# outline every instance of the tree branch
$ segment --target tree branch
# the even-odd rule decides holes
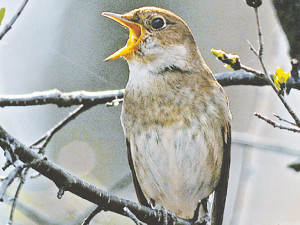
[[[98,207],[93,210],[88,217],[86,217],[82,223],[82,225],[88,225],[95,216],[103,210],[99,205]]]
[[[5,195],[6,191],[9,186],[14,180],[18,175],[19,177],[21,173],[25,166],[25,164],[21,164],[23,165],[16,166],[16,168],[10,172],[10,173],[4,180],[1,187],[0,192],[0,201],[3,201],[3,196]]]
[[[74,120],[78,115],[96,105],[91,105],[85,106],[87,105],[81,105],[73,111],[69,113],[70,114],[52,128],[48,131],[38,140],[33,143],[30,147],[33,148],[39,148],[39,153],[43,153],[47,145],[55,134],[57,132],[61,129],[68,123],[72,120]],[[41,147],[36,147],[42,142],[44,142]]]
[[[0,107],[9,106],[26,106],[39,105],[54,104],[60,107],[69,107],[75,105],[79,105],[83,104],[88,106],[89,105],[104,104],[112,101],[116,99],[124,97],[124,89],[119,90],[107,91],[90,92],[86,91],[80,91],[70,92],[64,93],[56,89],[53,90],[46,91],[40,92],[35,92],[31,94],[17,95],[9,95],[11,96],[0,95]]]
[[[296,133],[300,133],[300,128],[292,128],[284,126],[264,116],[259,113],[254,113],[254,115],[263,120],[274,127],[275,128],[283,129],[286,130],[291,131]]]
[[[39,212],[18,200],[17,204],[16,202],[16,207],[20,213],[21,212],[24,215],[29,218],[37,224],[50,225],[54,225],[52,224],[59,225],[65,225],[65,223],[61,223],[55,219],[51,218],[49,218],[45,216]],[[3,199],[5,203],[10,204],[12,197],[5,194],[3,198]]]
[[[22,12],[26,5],[28,1],[29,0],[24,0],[17,12],[12,18],[9,22],[10,23],[6,24],[4,28],[0,34],[0,40],[4,37],[7,32],[12,28],[12,26],[18,18]]]
[[[11,95],[0,95],[0,107],[15,106],[30,106],[39,105],[54,104],[60,107],[69,107],[75,105],[80,105],[82,104],[87,106],[101,104],[105,104],[109,102],[112,102],[117,99],[119,100],[124,97],[124,89],[117,90],[103,91],[92,92],[86,91],[80,91],[68,92],[64,93],[56,89],[47,91],[35,92],[31,94]],[[251,73],[246,73],[234,71],[235,72],[229,72],[219,73],[215,75],[219,83],[223,86],[241,85],[262,86],[270,85],[266,80]],[[295,80],[293,77],[290,77],[286,83],[287,88],[292,88],[300,90],[300,79]],[[251,70],[251,72],[255,72],[255,70]]]
[[[23,163],[29,163],[31,167],[46,177],[53,181],[60,190],[68,191],[78,196],[102,207],[106,210],[118,213],[118,214],[127,216],[126,212],[124,212],[124,207],[126,207],[140,220],[148,224],[161,224],[157,221],[162,221],[163,215],[159,210],[155,210],[127,200],[119,198],[92,185],[83,181],[52,162],[45,159],[18,141],[10,135],[0,126],[0,146],[4,149],[9,148]],[[190,225],[190,222],[179,218],[177,218],[178,225]],[[171,215],[168,215],[169,221],[172,221]]]

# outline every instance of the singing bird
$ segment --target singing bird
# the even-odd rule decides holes
[[[148,206],[159,206],[174,213],[180,218],[197,220],[199,216],[199,203],[204,204],[211,193],[215,191],[213,207],[212,224],[222,225],[224,207],[226,198],[230,161],[231,132],[230,127],[231,115],[226,94],[203,59],[191,31],[186,23],[177,15],[165,9],[154,7],[143,7],[124,14],[118,14],[107,12],[101,14],[118,22],[130,30],[129,38],[126,45],[105,60],[112,60],[122,56],[127,60],[129,67],[129,78],[125,90],[124,102],[122,107],[121,120],[127,143],[128,158],[138,199],[141,204]]]

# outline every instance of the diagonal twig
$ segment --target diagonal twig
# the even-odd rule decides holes
[[[65,223],[61,223],[53,218],[50,218],[45,216],[41,213],[30,207],[19,200],[17,201],[16,207],[20,213],[21,212],[24,215],[29,218],[37,224],[50,225],[54,225],[52,224],[59,225],[65,225]],[[6,194],[5,194],[3,198],[5,203],[10,204],[12,197]]]
[[[289,113],[293,118],[296,124],[296,125],[300,127],[300,121],[297,115],[296,114],[289,105],[276,87],[270,76],[268,75],[263,59],[263,47],[262,34],[260,24],[259,16],[258,12],[258,8],[254,8],[255,12],[256,19],[258,32],[258,37],[259,47],[258,52],[256,51],[255,50],[252,45],[249,45],[253,47],[250,47],[250,48],[258,58],[263,69],[264,75],[264,77],[268,83],[273,89],[285,107]],[[258,73],[254,73],[260,76],[261,76],[261,73],[257,74]]]
[[[95,208],[90,214],[90,215],[85,218],[82,224],[83,225],[88,225],[95,216],[103,210],[103,208],[99,206]]]
[[[25,178],[29,170],[29,167],[27,167],[24,172],[25,173],[21,174],[20,178],[20,182],[15,193],[12,203],[10,213],[8,224],[13,224],[13,218],[17,202],[18,197],[21,190],[25,181]]]
[[[124,207],[124,211],[128,216],[130,218],[134,221],[136,225],[143,225],[143,223],[127,208],[129,207]]]
[[[291,125],[299,127],[296,125],[298,124],[296,124],[293,122],[287,120],[274,113],[272,114],[281,121],[285,122]]]
[[[259,113],[254,113],[254,115],[261,119],[265,121],[269,124],[273,126],[275,128],[283,129],[286,130],[291,131],[296,133],[300,133],[300,128],[296,129],[298,128],[292,128],[284,126],[264,116]]]
[[[91,104],[89,105],[81,105],[73,111],[69,113],[70,114],[58,123],[52,128],[48,131],[40,138],[36,141],[29,147],[33,148],[37,148],[38,145],[42,142],[44,142],[42,146],[40,148],[39,146],[40,152],[41,154],[45,148],[55,134],[61,129],[68,123],[76,118],[78,115],[94,106],[96,106]]]
[[[14,180],[17,176],[19,176],[22,171],[26,165],[25,164],[21,164],[21,165],[14,167],[16,168],[9,173],[9,174],[4,180],[1,187],[0,192],[0,201],[3,201],[3,197],[6,192],[6,191],[9,186]]]
[[[6,24],[4,28],[0,34],[0,41],[12,27],[12,26],[18,18],[22,12],[28,2],[28,0],[24,0],[23,2],[17,11],[17,12],[12,18],[9,22],[9,23]]]
[[[82,105],[73,111],[69,113],[69,115],[57,124],[38,140],[30,146],[30,148],[37,147],[37,145],[41,143],[42,142],[44,142],[42,146],[38,149],[40,154],[44,154],[44,151],[47,145],[55,134],[57,132],[62,128],[69,122],[77,117],[78,115],[94,106],[95,105],[91,105],[85,106],[86,105]],[[28,174],[30,167],[27,167],[22,175],[16,191],[13,200],[10,213],[8,224],[12,224],[13,218],[14,213],[18,196],[24,184]],[[19,173],[15,173],[13,178],[10,178],[13,180],[18,174]],[[10,183],[6,186],[6,190],[7,188]],[[4,191],[3,194],[5,193]]]
[[[116,192],[124,189],[132,183],[132,180],[131,173],[127,173],[121,178],[109,187],[108,190],[109,193],[116,193]],[[82,224],[84,224],[85,220],[89,219],[88,220],[89,223],[96,215],[94,215],[94,211],[96,211],[98,207],[99,206],[93,206],[84,211],[82,214],[82,215],[77,216],[77,219],[73,221],[72,225],[76,225],[83,220]]]

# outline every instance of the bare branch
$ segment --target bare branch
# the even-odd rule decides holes
[[[267,73],[266,69],[262,60],[264,59],[262,59],[263,51],[263,45],[262,34],[261,30],[259,17],[258,12],[258,8],[254,8],[255,12],[257,25],[258,31],[258,42],[259,44],[258,55],[261,61],[262,66],[265,73],[265,74]]]
[[[12,28],[12,26],[20,15],[25,7],[28,1],[29,0],[24,0],[17,12],[12,18],[9,22],[10,23],[6,24],[4,28],[0,34],[0,40],[4,37],[7,32]]]
[[[296,114],[288,104],[283,96],[276,87],[274,83],[268,74],[264,63],[263,60],[263,46],[262,35],[261,30],[259,17],[258,12],[258,8],[254,8],[256,17],[258,31],[258,35],[259,47],[258,53],[253,49],[255,48],[251,47],[258,58],[263,69],[264,74],[263,78],[264,77],[268,83],[273,89],[285,107],[289,113],[293,118],[296,124],[300,127],[300,121],[297,115]],[[261,74],[254,73],[257,74],[259,76],[261,76]],[[244,69],[246,68],[241,68]]]
[[[132,177],[130,172],[126,174],[112,185],[108,188],[108,192],[111,193],[116,193],[116,192],[124,189],[132,183]],[[93,218],[88,218],[96,216],[94,215],[93,214],[95,210],[97,213],[97,209],[98,207],[93,206],[89,208],[75,219],[72,224],[75,225],[76,225],[83,220],[83,225],[86,219],[89,223]]]
[[[51,225],[55,224],[56,225],[65,225],[65,223],[61,223],[58,221],[51,218],[47,218],[47,217],[43,215],[39,212],[18,200],[16,207],[20,213],[21,212],[24,215],[29,218],[33,221],[37,223],[35,224]],[[10,204],[12,197],[11,197],[6,194],[5,194],[3,198],[4,202],[8,204]]]
[[[86,105],[81,105],[73,111],[69,113],[70,114],[66,117],[43,135],[40,139],[36,141],[29,147],[33,147],[36,148],[39,143],[44,142],[42,146],[38,149],[40,149],[40,152],[38,153],[42,153],[47,145],[55,134],[57,132],[61,129],[68,123],[76,118],[78,115],[96,105],[91,105],[85,106]]]
[[[0,190],[0,201],[3,201],[3,197],[6,192],[6,191],[9,186],[14,180],[17,176],[19,176],[22,171],[24,168],[25,164],[17,166],[14,170],[12,170],[3,182]]]
[[[161,212],[124,199],[122,199],[103,191],[92,185],[83,181],[52,162],[43,158],[28,147],[24,145],[11,136],[0,126],[0,147],[5,148],[10,147],[14,154],[18,156],[19,159],[25,163],[32,163],[31,167],[54,182],[59,189],[71,192],[76,195],[93,203],[102,206],[106,210],[118,213],[118,214],[127,216],[124,211],[124,207],[128,207],[132,213],[136,215],[139,220],[149,224],[157,224],[163,216]],[[190,225],[190,222],[179,218],[177,218],[178,225]],[[168,214],[169,218],[171,222],[171,216]],[[7,144],[9,142],[9,147]]]
[[[143,224],[130,210],[126,207],[124,207],[124,211],[128,216],[130,218],[134,221],[136,225],[143,225]]]
[[[273,126],[275,128],[283,129],[286,130],[291,131],[296,133],[300,133],[300,128],[296,129],[298,128],[294,128],[286,127],[268,118],[264,116],[259,113],[254,113],[254,115],[261,119],[265,121],[269,124]]]
[[[77,117],[78,115],[94,106],[95,105],[91,105],[87,106],[82,105],[70,113],[69,114],[69,115],[57,124],[44,135],[37,141],[30,146],[30,148],[34,148],[35,147],[42,142],[44,142],[42,146],[39,149],[39,153],[44,155],[44,151],[47,145],[56,132],[57,132],[62,128],[69,122]],[[18,196],[26,179],[30,167],[27,167],[21,177],[20,182],[15,193],[12,204],[8,224],[12,224],[13,218],[14,213]],[[59,191],[58,196],[60,199],[63,194],[63,189],[60,189],[61,193]],[[16,173],[11,178],[11,180],[15,179],[16,176],[20,174]],[[6,188],[11,184],[9,183]],[[4,181],[3,186],[5,183]],[[5,193],[4,191],[3,194]],[[1,201],[1,196],[0,199]]]
[[[295,124],[296,123],[287,120],[283,118],[278,115],[273,113],[273,115],[281,121],[285,122],[291,125],[299,127]]]
[[[82,224],[83,225],[88,225],[95,216],[103,210],[102,207],[98,206],[97,208],[92,211],[90,215],[86,218],[84,220]]]
[[[115,99],[122,98],[124,95],[124,89],[120,90],[106,91],[91,92],[85,91],[79,91],[63,93],[56,89],[48,91],[36,92],[31,94],[6,96],[0,95],[0,107],[7,106],[21,106],[38,105],[55,104],[60,107],[69,107],[75,105],[84,105],[89,106],[87,105],[104,104],[110,102]]]
[[[94,92],[84,91],[80,91],[70,92],[64,93],[56,89],[52,90],[21,95],[0,95],[0,107],[15,106],[29,106],[50,104],[54,104],[60,107],[69,107],[75,105],[84,105],[87,107],[92,105],[103,104],[109,103],[109,105],[115,105],[116,101],[119,104],[124,96],[124,89],[119,90],[103,91]],[[262,73],[244,65],[241,65],[242,69],[250,73],[235,72],[237,71],[231,72],[219,73],[215,75],[217,79],[222,86],[243,85],[259,86],[263,86],[270,85],[268,81],[262,78],[263,73]],[[300,90],[300,79],[295,80],[293,77],[290,77],[286,83],[287,88],[292,88]],[[269,75],[270,77],[273,75]]]
[[[24,172],[24,173],[23,175],[21,170],[20,174],[21,173],[19,185],[18,186],[13,199],[12,202],[12,203],[9,219],[8,224],[13,224],[13,218],[15,210],[18,197],[19,194],[22,188],[26,178],[26,174],[28,173],[29,169],[29,167],[27,167]]]

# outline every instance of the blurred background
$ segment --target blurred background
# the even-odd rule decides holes
[[[109,62],[102,62],[106,57],[125,45],[129,33],[117,23],[101,16],[102,11],[123,13],[142,6],[159,6],[170,10],[182,17],[191,28],[204,58],[214,73],[229,71],[209,53],[212,48],[220,48],[239,55],[244,63],[257,69],[261,69],[255,56],[248,48],[247,40],[257,47],[257,30],[254,10],[246,5],[243,0],[171,1],[124,0],[120,1],[92,0],[87,1],[75,0],[31,0],[13,27],[0,42],[0,94],[24,94],[57,88],[63,92],[81,90],[95,91],[118,89],[124,88],[128,77],[128,69],[126,61],[121,59]],[[273,128],[269,125],[253,116],[254,111],[270,117],[275,113],[285,118],[291,119],[271,89],[267,87],[234,86],[225,88],[229,97],[233,118],[233,131],[232,162],[228,197],[223,225],[268,225],[273,224],[298,225],[300,220],[299,210],[300,206],[299,175],[286,166],[298,158],[293,154],[279,153],[250,145],[258,144],[275,145],[300,153],[299,142],[299,135]],[[119,119],[121,106],[113,107],[97,106],[82,114],[56,134],[47,149],[47,157],[82,179],[126,199],[136,201],[133,186],[130,182],[124,138]],[[27,179],[19,198],[19,209],[16,213],[15,224],[80,224],[95,206],[67,192],[60,201],[56,196],[58,190],[54,183],[41,176],[35,179]],[[73,108],[59,108],[53,105],[26,107],[9,107],[0,109],[0,125],[23,143],[29,145],[66,116]],[[267,69],[272,73],[278,65],[287,71],[291,70],[288,53],[288,43],[276,17],[271,1],[265,0],[259,9],[265,46],[264,53]],[[110,212],[101,212],[90,224],[134,224],[131,220]],[[18,0],[1,0],[0,7],[6,7],[6,14],[0,28],[2,29],[15,13],[22,1]],[[296,112],[300,115],[299,92],[293,89],[287,99]],[[0,224],[6,224],[11,207],[6,203],[0,203]],[[9,188],[8,194],[13,196],[16,184]],[[5,159],[0,153],[0,165],[4,165]],[[8,175],[10,169],[4,172],[0,170],[0,176]],[[114,185],[121,180],[121,185]]]

